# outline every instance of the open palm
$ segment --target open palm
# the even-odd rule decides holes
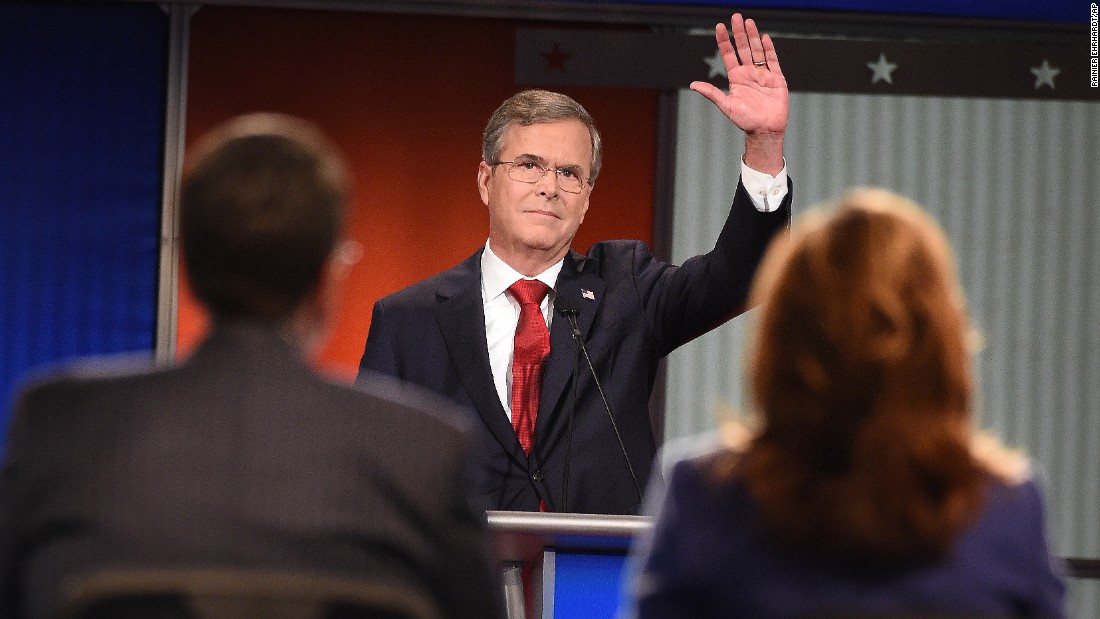
[[[789,109],[789,98],[786,80],[782,72],[770,35],[761,36],[754,21],[743,19],[740,14],[734,14],[731,20],[732,40],[724,24],[716,25],[716,40],[727,71],[729,92],[724,91],[707,82],[695,81],[689,87],[707,98],[746,134],[752,135],[783,134],[786,128]]]

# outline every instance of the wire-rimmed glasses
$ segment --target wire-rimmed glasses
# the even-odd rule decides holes
[[[500,161],[493,165],[503,165],[507,167],[509,177],[514,180],[525,183],[532,184],[539,182],[549,171],[556,174],[559,188],[563,191],[571,193],[580,193],[584,187],[587,179],[582,176],[580,169],[575,166],[565,166],[558,168],[550,168],[533,161]]]

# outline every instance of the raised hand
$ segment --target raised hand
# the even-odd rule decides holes
[[[740,13],[731,17],[732,43],[725,24],[717,24],[715,31],[717,44],[725,64],[729,83],[729,92],[724,91],[707,82],[697,81],[691,83],[690,88],[706,97],[746,134],[746,163],[755,168],[768,173],[773,166],[777,154],[782,168],[782,140],[786,130],[789,107],[788,89],[770,35],[761,36],[754,21],[744,19]],[[750,162],[750,153],[756,159],[761,156],[768,161]],[[762,148],[765,152],[751,153],[756,148]]]

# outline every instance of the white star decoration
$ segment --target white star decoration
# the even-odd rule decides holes
[[[897,68],[897,64],[888,62],[884,54],[881,52],[877,62],[867,62],[865,65],[873,71],[871,82],[873,84],[883,81],[892,85],[892,72]]]
[[[720,50],[716,50],[713,56],[702,59],[709,67],[708,79],[718,76],[719,77],[724,76],[726,71],[724,62]]]
[[[1050,66],[1048,60],[1044,59],[1042,63],[1039,67],[1033,67],[1029,69],[1036,77],[1034,88],[1039,89],[1043,84],[1048,85],[1051,89],[1055,89],[1054,78],[1060,73],[1060,69]]]

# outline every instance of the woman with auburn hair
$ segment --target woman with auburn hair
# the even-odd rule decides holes
[[[924,616],[1063,617],[1064,584],[1054,569],[1045,538],[1042,501],[1024,457],[973,431],[967,315],[948,243],[941,229],[913,202],[881,189],[860,189],[847,193],[830,209],[801,217],[789,239],[777,239],[764,259],[751,298],[761,306],[748,371],[756,419],[749,432],[726,432],[741,438],[712,453],[677,463],[669,477],[652,535],[639,543],[634,559],[633,600],[637,617],[685,617]]]

